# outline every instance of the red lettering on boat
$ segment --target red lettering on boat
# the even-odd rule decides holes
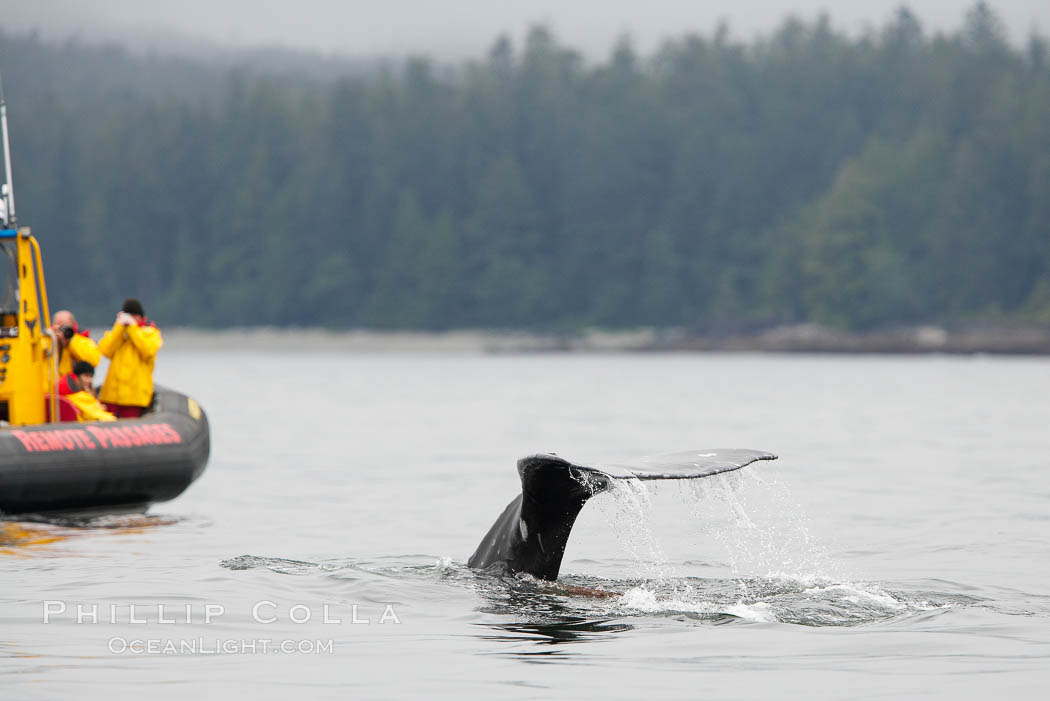
[[[91,426],[87,428],[103,447],[121,448],[181,443],[181,438],[175,429],[165,422],[157,424],[147,424],[132,426],[121,426],[109,427]]]
[[[57,430],[31,431],[12,430],[11,432],[22,444],[25,449],[29,452],[71,451],[79,449],[96,449],[96,444],[83,429],[55,429]]]
[[[178,432],[168,423],[119,426],[105,427],[92,425],[79,429],[58,429],[35,431],[11,430],[10,433],[20,442],[27,452],[75,451],[79,449],[118,448],[161,445],[182,443],[182,439]]]

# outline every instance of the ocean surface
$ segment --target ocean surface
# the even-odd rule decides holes
[[[160,353],[155,378],[198,399],[212,422],[212,457],[202,478],[177,499],[139,515],[99,518],[86,523],[0,522],[0,699],[499,698],[1045,699],[1050,691],[1050,358],[663,354],[492,354],[435,351],[347,352],[321,346],[270,345],[251,337],[217,347],[171,342]],[[612,592],[608,597],[578,596],[525,577],[505,578],[469,570],[465,563],[492,522],[520,489],[514,462],[527,454],[552,451],[579,461],[726,446],[769,450],[781,458],[706,480],[624,485],[589,502],[576,523],[563,564],[561,582]]]

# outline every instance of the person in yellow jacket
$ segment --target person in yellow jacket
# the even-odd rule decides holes
[[[58,394],[69,400],[77,410],[77,421],[115,421],[116,417],[111,413],[107,411],[95,395],[93,389],[94,367],[86,361],[79,361],[74,364],[71,372],[64,375],[59,381]]]
[[[146,319],[142,305],[137,299],[127,299],[112,328],[103,336],[98,345],[100,352],[111,360],[99,397],[108,410],[120,418],[135,418],[141,416],[145,408],[150,405],[153,393],[153,372],[156,356],[163,343],[161,333],[154,323]]]
[[[52,330],[56,337],[59,353],[59,364],[58,371],[59,377],[63,377],[71,372],[74,364],[79,361],[86,361],[93,367],[97,366],[101,358],[101,354],[95,343],[91,339],[87,330],[79,329],[74,315],[68,310],[60,310],[53,316]]]

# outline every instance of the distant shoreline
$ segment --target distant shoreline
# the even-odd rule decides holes
[[[184,351],[198,349],[233,351],[239,349],[266,350],[301,349],[328,352],[537,353],[664,352],[751,352],[855,354],[961,354],[1050,355],[1050,327],[971,327],[952,329],[934,326],[914,326],[863,332],[846,332],[810,324],[777,327],[752,333],[698,334],[679,329],[587,330],[569,333],[546,333],[506,330],[460,330],[443,332],[355,330],[339,331],[311,328],[256,327],[215,330],[188,328],[163,328],[167,347]]]

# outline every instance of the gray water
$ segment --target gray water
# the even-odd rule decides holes
[[[0,698],[208,698],[462,697],[965,698],[1045,698],[1050,689],[1050,489],[1047,476],[1050,410],[1050,360],[1030,358],[725,355],[488,355],[461,353],[349,353],[245,347],[202,351],[171,344],[161,352],[156,380],[196,396],[212,420],[212,459],[203,477],[176,501],[154,506],[148,514],[96,520],[84,528],[63,524],[0,524]],[[473,572],[464,563],[518,487],[515,459],[550,450],[571,458],[635,455],[703,447],[740,447],[774,451],[781,459],[705,480],[625,486],[591,500],[577,521],[562,568],[562,581],[614,592],[607,599],[572,595],[525,578],[509,580]]]

